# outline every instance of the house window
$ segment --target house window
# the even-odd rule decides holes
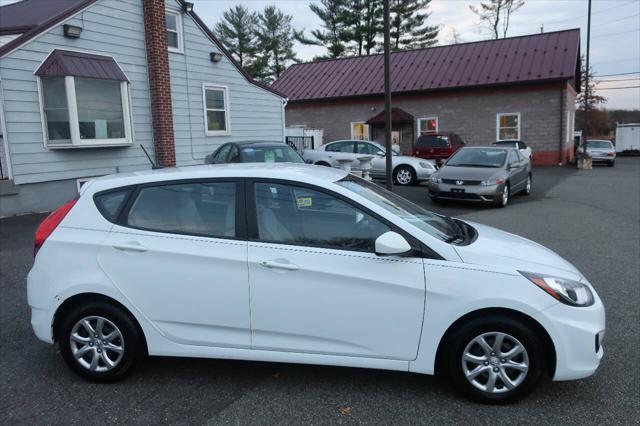
[[[351,122],[351,139],[356,140],[370,140],[369,135],[369,126],[364,122]]]
[[[116,145],[128,144],[132,143],[129,107],[129,91],[128,82],[122,81],[66,76],[44,76],[39,78],[45,138],[48,147],[74,147]]]
[[[181,15],[179,12],[167,11],[165,17],[167,34],[168,50],[172,52],[176,52],[180,53],[183,52],[183,37]]]
[[[227,88],[223,86],[219,86],[210,84],[203,84],[203,102],[204,106],[205,132],[207,136],[226,135],[230,133]]]
[[[497,116],[497,140],[520,140],[520,113],[498,113]]]
[[[418,118],[418,135],[421,135],[429,133],[438,131],[438,117],[432,117]]]

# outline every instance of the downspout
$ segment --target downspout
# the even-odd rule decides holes
[[[0,122],[1,130],[3,137],[3,148],[6,166],[7,168],[5,177],[9,180],[13,180],[13,173],[11,159],[9,149],[9,141],[7,132],[6,128],[4,101],[4,92],[3,83],[0,78]]]
[[[287,143],[286,142],[286,128],[285,113],[285,109],[288,103],[288,99],[284,98],[283,100],[282,98],[281,114],[282,128],[282,132],[283,142]],[[312,148],[313,150],[313,145]]]
[[[565,93],[564,88],[565,82],[563,81],[560,86],[561,90],[560,95],[560,113],[559,136],[559,161],[558,165],[563,166],[563,152],[564,148],[563,135],[564,134],[563,129],[564,108],[565,98]]]

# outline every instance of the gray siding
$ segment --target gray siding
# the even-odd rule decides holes
[[[222,144],[231,141],[253,139],[284,141],[283,129],[282,100],[279,96],[256,86],[247,81],[244,77],[225,56],[219,63],[210,62],[210,52],[220,52],[217,47],[189,16],[183,15],[184,53],[169,52],[175,142],[177,164],[182,165],[202,164],[204,157]],[[229,101],[231,134],[223,136],[205,136],[205,128],[202,83],[216,84],[227,87]],[[176,4],[170,0],[167,3],[168,8]]]
[[[14,180],[16,184],[20,184],[103,175],[120,171],[129,171],[148,168],[149,164],[138,144],[142,144],[153,154],[149,93],[144,38],[144,29],[141,0],[101,0],[65,23],[84,27],[80,39],[70,39],[63,36],[62,24],[55,27],[6,56],[0,59],[0,83],[3,91],[5,120]],[[44,144],[36,79],[33,73],[55,47],[113,56],[130,80],[134,142],[133,146],[113,148],[78,148],[62,150],[48,149]]]

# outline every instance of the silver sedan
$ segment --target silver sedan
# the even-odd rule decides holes
[[[449,199],[463,200],[491,203],[504,208],[512,195],[519,193],[527,195],[531,192],[532,182],[531,163],[521,155],[517,149],[513,148],[483,147],[464,147],[457,151],[436,173],[431,176],[429,184],[429,195],[432,200]]]

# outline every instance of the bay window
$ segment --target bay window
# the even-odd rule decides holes
[[[498,113],[497,116],[497,121],[496,138],[498,141],[503,140],[520,140],[520,113]]]

